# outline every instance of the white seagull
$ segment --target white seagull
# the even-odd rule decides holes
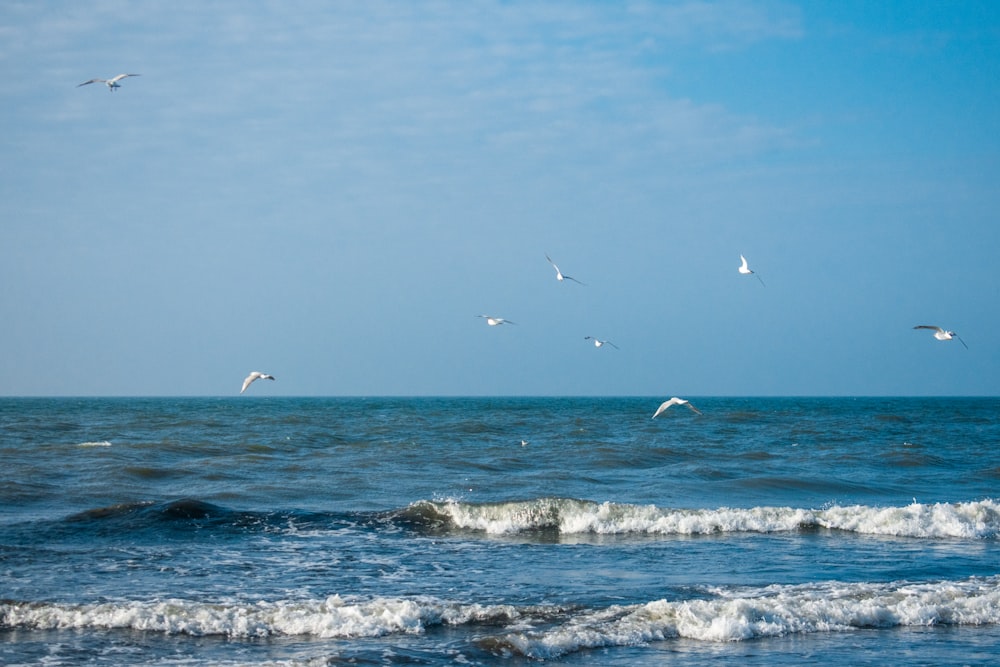
[[[621,349],[612,342],[608,340],[601,340],[591,336],[585,336],[584,339],[587,340],[593,340],[595,347],[599,348],[606,344],[607,344],[616,349]]]
[[[259,379],[276,380],[273,376],[256,371],[253,371],[247,376],[243,382],[241,390],[241,394],[255,381]]]
[[[765,286],[760,276],[753,271],[748,267],[748,263],[745,257],[741,253],[740,257],[741,261],[741,265],[738,269],[740,274],[748,275],[752,274],[756,276],[763,286]]]
[[[935,331],[934,336],[937,340],[946,341],[954,339],[959,340],[968,350],[968,347],[958,334],[953,331],[946,330],[940,327],[931,325],[918,325],[913,327],[916,329],[927,329]]]
[[[703,414],[699,410],[692,405],[687,400],[676,397],[672,397],[660,405],[652,417],[654,419],[673,405],[685,405],[694,412],[698,414]]]
[[[94,83],[104,83],[108,86],[109,92],[114,92],[116,88],[121,88],[118,82],[127,77],[142,76],[139,74],[130,74],[122,73],[110,79],[105,79],[97,78],[78,84],[78,87]]]
[[[579,284],[584,285],[582,282],[570,276],[565,275],[561,272],[559,268],[551,259],[546,253],[545,256],[548,261],[554,268],[556,272],[556,279],[561,282],[565,280],[570,280]]]
[[[503,318],[486,315],[478,315],[475,317],[485,318],[489,326],[497,326],[503,324],[517,324],[514,322]]]

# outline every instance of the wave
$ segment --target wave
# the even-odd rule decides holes
[[[518,632],[487,639],[484,648],[503,654],[517,654],[536,659],[552,659],[580,650],[607,647],[637,645],[680,638],[717,642],[727,642],[823,632],[840,632],[863,628],[886,628],[915,626],[994,625],[1000,622],[1000,581],[996,577],[955,582],[878,584],[864,583],[826,583],[790,586],[770,586],[760,590],[738,589],[717,592],[712,599],[672,601],[660,600],[644,604],[612,607],[579,615],[558,626],[535,631]]]
[[[416,502],[401,514],[403,520],[432,529],[452,528],[483,532],[494,535],[513,535],[532,532],[553,531],[563,535],[591,534],[602,535],[703,535],[746,532],[767,533],[823,529],[896,537],[990,539],[1000,536],[1000,504],[993,500],[954,503],[914,504],[900,507],[875,507],[862,505],[832,506],[822,509],[779,507],[684,509],[560,498],[541,498],[525,501],[476,504],[450,500]]]
[[[691,509],[562,498],[548,498],[490,503],[470,503],[452,499],[417,501],[404,508],[377,512],[331,512],[294,510],[240,511],[197,499],[188,498],[164,502],[143,501],[90,509],[56,520],[31,521],[17,525],[35,542],[49,531],[82,530],[87,536],[128,534],[135,538],[145,534],[160,540],[164,530],[180,533],[210,529],[238,536],[249,532],[294,533],[350,529],[380,532],[412,531],[422,535],[476,534],[552,539],[593,536],[657,537],[796,532],[827,530],[864,535],[924,539],[997,539],[1000,535],[1000,502],[990,499],[968,502],[923,504],[889,507],[858,505],[834,505],[819,509],[772,507]]]
[[[254,638],[305,635],[323,638],[347,638],[374,637],[403,633],[423,633],[427,627],[441,625],[490,624],[506,625],[513,622],[523,614],[515,606],[447,603],[430,598],[378,598],[370,600],[353,600],[334,595],[324,600],[209,603],[183,600],[106,602],[93,604],[68,604],[0,601],[0,628],[24,628],[38,630],[95,629],[123,629],[197,636],[222,635],[235,638]]]
[[[351,599],[335,595],[323,600],[208,602],[174,599],[162,601],[123,601],[82,604],[0,601],[0,628],[42,630],[130,630],[194,636],[221,635],[233,638],[256,638],[299,635],[332,638],[378,637],[393,634],[421,634],[435,626],[477,626],[476,643],[483,649],[498,655],[516,654],[535,659],[550,659],[583,649],[644,644],[681,638],[712,642],[728,642],[811,633],[848,631],[852,629],[1000,624],[1000,576],[953,581],[876,583],[820,583],[703,589],[698,597],[678,600],[661,599],[645,603],[596,609],[579,607],[491,605],[450,602],[428,597]]]

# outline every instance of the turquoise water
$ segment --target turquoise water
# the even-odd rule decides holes
[[[991,664],[1000,644],[1000,399],[692,398],[701,415],[677,406],[650,420],[662,398],[240,398],[0,399],[0,664],[264,665],[443,664],[700,665]]]

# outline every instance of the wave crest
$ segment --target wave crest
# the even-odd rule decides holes
[[[266,637],[276,635],[307,635],[325,638],[374,637],[399,633],[422,633],[426,627],[445,624],[456,625],[468,623],[510,623],[520,614],[514,606],[500,605],[493,606],[450,604],[428,599],[400,599],[382,598],[364,601],[350,601],[335,595],[321,601],[247,602],[216,604],[178,600],[147,602],[130,601],[80,605],[0,601],[0,628],[22,627],[43,630],[84,629],[126,629],[198,636],[221,635],[232,637]]]
[[[609,535],[698,535],[747,532],[765,533],[823,529],[896,537],[990,539],[1000,535],[1000,505],[994,500],[957,503],[913,504],[901,507],[833,506],[822,509],[779,507],[694,509],[661,508],[653,505],[640,505],[559,498],[542,498],[526,501],[475,504],[453,500],[416,502],[405,511],[406,519],[424,527],[444,527],[485,532],[494,535],[509,535],[553,530],[563,535],[586,534]]]
[[[996,577],[955,582],[878,584],[865,583],[847,584],[837,582],[791,586],[770,586],[758,591],[740,590],[720,591],[711,599],[673,601],[661,600],[639,605],[614,607],[576,616],[565,623],[545,630],[512,633],[506,636],[489,638],[484,647],[496,653],[520,655],[535,659],[551,659],[584,649],[636,645],[679,638],[718,642],[727,642],[821,632],[838,632],[861,628],[950,625],[983,625],[1000,623],[1000,581]]]

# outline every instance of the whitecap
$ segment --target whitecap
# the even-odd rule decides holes
[[[126,629],[198,636],[217,635],[232,637],[265,637],[277,635],[307,635],[325,638],[374,637],[397,633],[420,634],[429,626],[446,624],[455,625],[473,622],[507,622],[519,614],[514,607],[505,605],[449,604],[432,599],[378,598],[367,600],[354,600],[335,595],[323,600],[207,603],[176,599],[161,601],[124,601],[90,604],[29,603],[6,601],[0,603],[0,628],[19,627],[44,630],[81,629]]]
[[[710,642],[733,642],[760,638],[824,632],[842,632],[862,628],[921,627],[943,625],[983,625],[1000,623],[1000,577],[954,581],[915,583],[818,583],[792,586],[778,585],[757,589],[718,590],[713,598],[672,601],[662,600],[630,606],[619,606],[581,614],[558,626],[542,631],[517,632],[491,639],[490,645],[535,659],[554,659],[582,649],[636,645],[679,638]]]
[[[904,507],[832,506],[821,509],[774,507],[691,509],[662,508],[655,506],[556,498],[541,498],[527,501],[478,504],[449,500],[434,502],[423,501],[414,505],[431,510],[456,528],[500,535],[553,530],[565,535],[588,534],[698,535],[743,532],[770,533],[822,528],[863,534],[921,538],[960,538],[983,539],[1000,537],[1000,505],[995,500],[955,503],[922,504],[916,503]]]

